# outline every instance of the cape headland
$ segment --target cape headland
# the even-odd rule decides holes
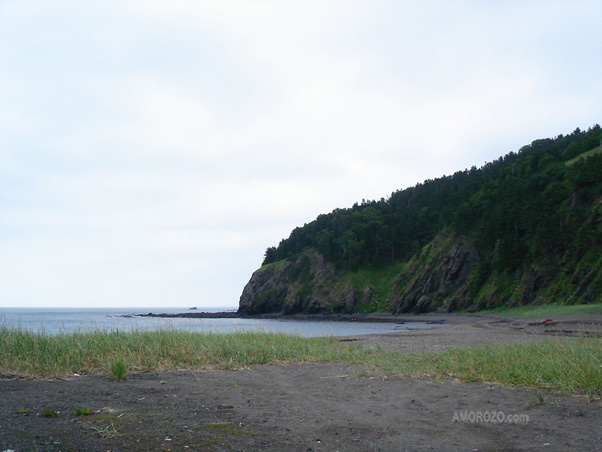
[[[240,297],[238,313],[242,315],[279,314],[313,314],[416,313],[466,311],[473,312],[485,309],[549,303],[581,304],[602,303],[602,129],[596,125],[584,132],[577,128],[572,134],[537,140],[479,168],[475,167],[392,193],[387,199],[357,203],[350,208],[337,209],[293,230],[278,246],[267,248],[262,267],[254,272]]]

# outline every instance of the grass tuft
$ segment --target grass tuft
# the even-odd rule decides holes
[[[78,408],[80,407],[74,406],[74,415],[79,416],[85,416],[90,415],[91,411],[92,410],[88,407]]]
[[[122,381],[126,380],[127,376],[127,365],[123,359],[120,358],[111,363],[110,368],[111,374],[113,379],[118,381]]]
[[[58,415],[58,411],[51,409],[44,409],[41,414],[42,417],[53,418],[57,417]]]

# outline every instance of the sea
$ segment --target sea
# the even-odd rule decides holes
[[[0,327],[5,327],[53,335],[95,331],[129,331],[141,330],[150,331],[175,329],[201,333],[230,333],[246,331],[283,333],[306,337],[342,336],[389,333],[435,327],[440,325],[423,322],[409,322],[405,323],[315,320],[226,318],[210,319],[180,318],[140,317],[138,315],[151,313],[158,314],[162,313],[173,314],[195,312],[185,308],[55,308],[0,308]],[[202,312],[212,312],[229,311],[223,308],[204,308]]]

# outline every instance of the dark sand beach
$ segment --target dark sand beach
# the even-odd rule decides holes
[[[427,379],[358,377],[356,368],[339,364],[314,363],[303,365],[268,365],[233,371],[133,373],[124,382],[112,381],[105,375],[70,376],[63,380],[0,379],[0,451],[305,451],[602,451],[602,406],[599,400],[592,402],[577,394],[544,393],[545,403],[540,404],[535,391],[479,383],[440,382]],[[522,321],[480,316],[442,315],[438,316],[407,316],[407,320],[445,320],[446,326],[429,330],[343,338],[369,346],[378,344],[381,348],[412,352],[436,351],[458,346],[537,341],[552,337],[571,341],[575,334],[599,334],[601,316],[571,316],[543,324],[538,320]],[[90,408],[90,415],[75,416],[73,406]],[[43,410],[56,410],[56,417],[42,417]]]

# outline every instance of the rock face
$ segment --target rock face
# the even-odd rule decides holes
[[[353,284],[349,272],[337,271],[333,265],[316,252],[307,252],[293,260],[286,260],[265,266],[255,272],[244,289],[240,299],[238,313],[245,314],[279,313],[284,314],[307,313],[353,313],[359,306],[368,307],[376,293],[371,285],[359,287]],[[458,307],[464,307],[470,300],[467,287],[467,282],[477,263],[478,254],[471,242],[464,238],[453,238],[442,235],[436,239],[419,254],[410,260],[398,276],[391,279],[389,295],[386,300],[390,310],[397,313],[412,312],[448,311]]]
[[[388,273],[386,279],[375,269],[377,279],[366,281],[347,271],[339,270],[316,251],[307,251],[293,259],[276,262],[256,270],[242,293],[238,312],[242,314],[348,313],[387,309],[394,313],[448,312],[460,309],[474,311],[504,305],[510,306],[547,303],[551,301],[562,301],[569,304],[602,302],[602,256],[586,256],[576,265],[563,267],[543,259],[509,273],[489,272],[475,291],[473,282],[479,277],[479,253],[470,239],[442,233],[397,270]]]
[[[467,283],[478,262],[478,252],[472,243],[463,237],[454,238],[439,236],[419,254],[410,260],[402,272],[395,281],[390,295],[389,304],[394,312],[399,313],[413,312],[418,313],[437,311],[447,312],[457,307],[465,305],[470,299],[467,292]]]
[[[240,299],[238,312],[244,314],[279,313],[285,314],[338,312],[343,313],[353,312],[357,294],[345,276],[336,271],[333,264],[327,261],[319,254],[315,252],[307,252],[293,260],[284,260],[261,268],[254,273],[244,289]]]

